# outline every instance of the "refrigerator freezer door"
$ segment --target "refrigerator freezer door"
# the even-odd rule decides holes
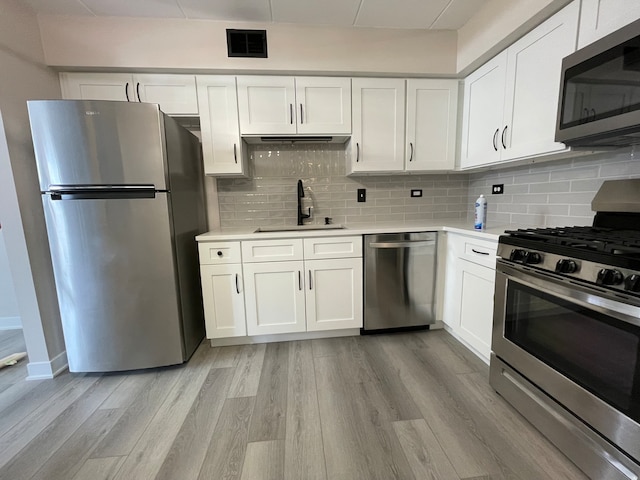
[[[166,157],[163,119],[157,105],[151,104],[107,101],[59,100],[28,101],[28,106],[41,190],[48,191],[50,185],[124,185],[129,184],[152,185],[159,190],[166,190]]]
[[[184,359],[180,311],[167,197],[167,193],[157,193],[156,198],[53,200],[50,195],[43,195],[43,200],[62,319],[70,372],[98,372],[137,369],[182,363]]]

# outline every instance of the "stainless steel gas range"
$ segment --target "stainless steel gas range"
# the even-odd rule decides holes
[[[640,179],[605,182],[591,204],[596,213],[592,227],[580,227],[528,229],[511,231],[500,237],[498,250],[490,381],[491,385],[587,474],[594,479],[638,479],[640,475]]]

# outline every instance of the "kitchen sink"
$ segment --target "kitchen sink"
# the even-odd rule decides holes
[[[278,226],[266,226],[257,228],[254,233],[271,232],[301,231],[318,230],[325,230],[344,229],[345,227],[340,224],[335,224],[321,225],[309,224],[307,225],[300,225]]]

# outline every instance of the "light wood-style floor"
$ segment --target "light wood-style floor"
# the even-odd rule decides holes
[[[65,373],[53,380],[27,382],[18,377],[23,365],[0,370],[0,479],[93,480],[288,479],[292,480],[489,479],[583,479],[587,478],[489,387],[487,367],[444,331],[424,332],[215,348],[203,343],[187,365],[127,374],[83,375]]]

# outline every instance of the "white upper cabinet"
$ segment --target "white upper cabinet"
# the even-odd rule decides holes
[[[350,78],[314,77],[251,76],[239,76],[237,79],[240,128],[242,135],[293,135],[297,134],[318,135],[347,135],[351,132],[350,89]]]
[[[357,78],[352,80],[353,118],[353,132],[350,146],[351,152],[350,174],[424,172],[453,170],[455,166],[458,80],[420,79],[395,79]]]
[[[640,2],[637,0],[582,0],[582,7],[578,39],[578,48],[581,48],[591,43],[640,18]]]
[[[105,100],[158,103],[162,111],[171,115],[198,115],[198,104],[196,90],[195,75],[132,74],[92,73],[61,73],[60,76],[63,98],[68,99]]]
[[[236,90],[236,80],[234,76],[211,75],[211,76],[197,76],[198,96],[204,167],[205,174],[224,176],[241,176],[246,175],[247,162],[245,146],[240,136]]]
[[[106,100],[120,101],[134,101],[134,88],[132,74],[86,73],[60,73],[60,78],[62,90],[62,95],[64,99]]]
[[[405,159],[405,171],[426,171],[453,170],[455,166],[456,144],[456,130],[458,95],[458,80],[439,80],[433,79],[417,80],[409,79],[407,83]]]
[[[395,79],[353,78],[352,85],[353,131],[350,144],[351,150],[351,160],[349,173],[368,173],[402,171],[404,167],[404,146],[405,130],[404,126],[405,108],[405,79]]]
[[[507,72],[508,79],[505,100],[505,116],[503,130],[506,147],[502,154],[502,161],[565,150],[566,145],[554,141],[561,76],[561,67],[562,59],[575,51],[579,12],[579,2],[573,2],[513,45],[508,49]]]
[[[564,144],[554,142],[562,59],[575,50],[579,11],[579,2],[573,2],[465,79],[465,94],[460,167],[468,168],[491,164],[502,161],[533,157],[567,150]]]
[[[351,78],[296,77],[297,134],[322,134],[349,135],[351,131]]]
[[[505,51],[485,64],[465,79],[464,104],[460,163],[462,168],[479,166],[488,163],[499,161],[500,153],[498,145],[503,118],[506,75],[507,52]]]

